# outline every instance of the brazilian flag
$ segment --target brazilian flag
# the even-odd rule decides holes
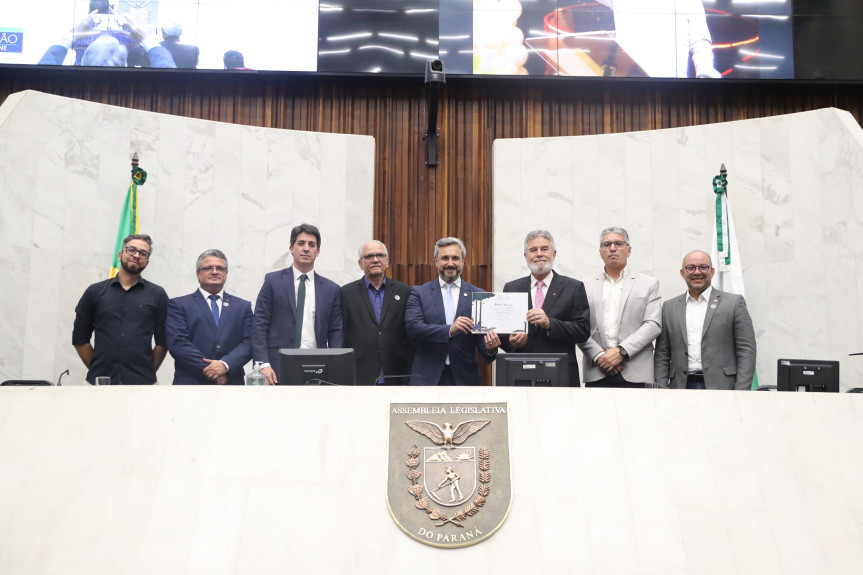
[[[120,265],[119,254],[123,246],[123,241],[127,236],[139,233],[138,188],[146,182],[147,176],[146,171],[136,166],[131,170],[131,179],[119,223],[113,255],[113,262],[110,269],[109,276],[111,278],[115,277],[119,272]]]

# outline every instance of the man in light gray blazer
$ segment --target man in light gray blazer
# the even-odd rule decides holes
[[[680,273],[688,287],[688,292],[665,302],[662,308],[662,332],[657,342],[654,361],[655,381],[661,387],[696,389],[708,389],[747,390],[751,389],[756,363],[756,341],[753,326],[743,296],[724,292],[711,287],[711,281],[715,271],[707,253],[694,250],[684,258]]]
[[[624,228],[610,227],[600,233],[600,255],[605,265],[603,272],[585,281],[585,287],[590,307],[590,337],[586,342],[577,344],[583,354],[583,378],[586,387],[642,387],[654,381],[653,364],[653,343],[661,331],[661,302],[658,279],[631,270],[627,264],[631,249],[628,234]]]

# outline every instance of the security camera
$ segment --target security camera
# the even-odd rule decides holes
[[[436,58],[435,60],[431,60],[426,63],[425,74],[425,84],[433,86],[439,86],[446,83],[446,79],[444,69],[444,62]]]

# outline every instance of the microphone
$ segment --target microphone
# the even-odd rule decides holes
[[[70,374],[70,370],[68,369],[62,372],[61,372],[59,376],[57,381],[56,386],[61,386],[62,384],[62,379],[63,375],[68,375]]]
[[[427,381],[431,381],[423,375],[416,373],[408,375],[398,375],[382,376],[378,376],[375,381],[375,385],[384,384],[385,380],[392,379],[402,379],[406,378],[409,380],[414,377],[417,377]]]
[[[344,384],[335,383],[327,381],[322,379],[316,378],[309,378],[305,383],[305,385],[329,386],[344,386]]]

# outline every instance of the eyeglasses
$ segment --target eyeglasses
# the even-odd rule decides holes
[[[607,249],[609,248],[613,245],[619,249],[629,244],[623,241],[608,241],[606,242],[602,242],[599,247]]]
[[[141,250],[133,246],[126,246],[124,249],[125,252],[130,255],[138,255],[142,259],[148,259],[150,254],[151,253],[145,250]]]
[[[707,272],[711,269],[711,265],[704,264],[698,265],[690,264],[683,267],[684,270],[688,273],[693,273],[697,270],[703,273]]]
[[[388,255],[383,253],[374,253],[370,254],[362,255],[362,259],[369,262],[375,259],[383,260],[388,258]]]
[[[205,267],[201,267],[199,271],[207,272],[208,273],[213,271],[214,270],[223,273],[227,272],[228,268],[223,266],[203,266]]]

